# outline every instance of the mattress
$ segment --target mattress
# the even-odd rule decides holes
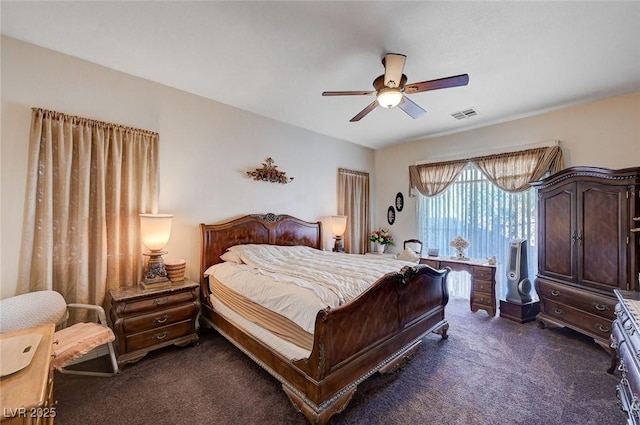
[[[205,273],[208,277],[212,303],[224,306],[238,315],[232,319],[237,322],[239,317],[269,333],[276,338],[272,342],[262,341],[271,346],[277,345],[280,352],[284,341],[303,351],[287,350],[287,356],[308,355],[312,347],[316,316],[320,310],[337,307],[356,298],[386,273],[399,271],[403,267],[415,263],[370,256],[325,252],[306,247],[281,247],[269,245],[241,245],[230,249],[229,255],[222,256],[226,261],[210,267]]]

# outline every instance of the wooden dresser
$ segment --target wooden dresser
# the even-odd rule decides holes
[[[129,363],[138,361],[150,351],[170,345],[186,345],[190,343],[197,343],[199,339],[196,330],[196,319],[200,308],[200,304],[198,292],[199,284],[188,279],[181,282],[174,282],[169,286],[148,289],[144,289],[139,285],[115,289],[110,291],[111,304],[110,315],[116,336],[117,359],[119,367]]]
[[[620,290],[614,290],[619,302],[616,306],[616,312],[617,318],[614,322],[611,337],[611,347],[617,351],[619,359],[618,369],[621,374],[621,381],[616,387],[619,407],[627,414],[627,424],[640,425],[640,360],[637,353],[640,353],[640,293]]]
[[[30,334],[40,334],[42,337],[29,365],[13,374],[5,376],[0,379],[0,407],[2,411],[0,422],[4,425],[53,425],[56,414],[56,408],[53,402],[53,370],[51,366],[52,347],[55,329],[54,324],[50,323],[31,328],[1,334],[0,339],[8,338]]]
[[[447,257],[424,257],[420,259],[420,264],[426,264],[437,269],[448,267],[455,271],[465,271],[469,273],[471,278],[470,308],[473,313],[479,310],[484,310],[490,315],[495,317],[497,308],[495,287],[496,283],[495,279],[496,265],[491,265],[485,260],[476,259],[460,260]]]
[[[617,301],[613,291],[617,289],[637,290],[637,280],[639,252],[637,234],[631,231],[634,217],[639,215],[640,208],[638,196],[640,185],[640,167],[617,170],[588,167],[575,167],[566,169],[538,182],[531,183],[538,191],[538,270],[534,285],[540,299],[540,312],[537,317],[540,327],[568,327],[591,337],[612,355],[612,363],[609,372],[615,368],[615,352],[609,347],[609,338],[615,316],[614,312]]]

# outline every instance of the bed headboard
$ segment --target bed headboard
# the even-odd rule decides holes
[[[201,235],[200,258],[200,279],[202,284],[204,280],[204,273],[211,265],[221,262],[220,257],[229,247],[240,244],[265,244],[290,246],[295,245],[302,245],[322,249],[321,222],[309,222],[287,215],[277,215],[269,212],[268,214],[253,214],[244,216],[222,224],[200,224]]]

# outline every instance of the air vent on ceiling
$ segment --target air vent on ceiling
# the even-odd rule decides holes
[[[452,113],[450,115],[456,119],[460,120],[474,116],[478,115],[478,112],[473,108],[469,108],[464,110]]]

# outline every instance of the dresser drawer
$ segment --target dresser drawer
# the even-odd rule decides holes
[[[171,325],[158,328],[147,331],[126,336],[127,352],[146,348],[156,346],[165,342],[169,342],[174,339],[194,333],[195,333],[195,323],[191,320],[180,322]]]
[[[490,281],[493,279],[493,271],[494,269],[486,267],[473,267],[472,274],[473,277],[475,281],[475,279],[479,279],[483,280]]]
[[[622,378],[620,386],[629,400],[633,401],[637,400],[640,393],[640,371],[639,366],[635,357],[629,350],[629,346],[626,344],[622,344],[619,348],[620,363],[617,369],[621,372]],[[636,406],[629,406],[632,414],[633,413],[637,418],[640,413],[640,406],[636,403],[631,403]]]
[[[493,294],[492,287],[492,283],[487,281],[480,281],[474,280],[473,284],[473,288],[474,294],[482,294],[486,296],[490,296]]]
[[[483,293],[479,293],[475,292],[473,296],[472,303],[475,305],[481,305],[489,307],[494,308],[494,304],[495,302],[494,297],[490,294]]]
[[[194,302],[165,309],[160,309],[151,313],[125,318],[123,321],[123,329],[126,334],[134,333],[169,325],[180,321],[189,320],[195,316],[197,307]]]
[[[543,298],[541,304],[545,313],[550,316],[571,324],[587,332],[587,334],[596,335],[600,338],[608,342],[612,329],[613,321],[602,317],[591,314],[585,312],[563,304],[557,303],[548,299]]]
[[[118,306],[118,312],[121,316],[152,311],[174,305],[196,300],[196,295],[195,291],[182,291],[171,294],[166,294],[156,297],[137,300],[133,301],[129,301],[122,305]]]
[[[563,304],[569,304],[575,308],[610,320],[611,321],[615,320],[615,306],[617,302],[615,298],[610,298],[592,293],[571,288],[565,285],[559,285],[540,279],[536,280],[538,285],[537,289],[539,297]]]

